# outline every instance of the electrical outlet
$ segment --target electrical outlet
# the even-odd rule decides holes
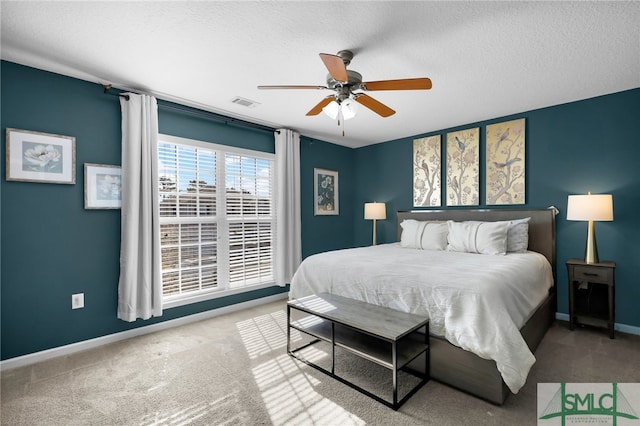
[[[77,294],[73,294],[72,297],[72,309],[75,309],[84,308],[84,293],[79,293]]]

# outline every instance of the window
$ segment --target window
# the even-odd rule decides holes
[[[235,292],[272,285],[274,281],[275,221],[273,193],[274,154],[245,150],[169,136],[160,135],[158,144],[161,248],[164,307],[176,306]]]

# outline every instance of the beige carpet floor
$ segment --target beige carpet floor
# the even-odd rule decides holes
[[[569,332],[566,322],[558,322],[549,330],[536,353],[537,360],[523,389],[516,395],[511,395],[503,406],[496,406],[435,381],[430,381],[396,412],[304,364],[294,360],[286,354],[285,301],[278,301],[231,314],[131,339],[24,367],[1,372],[1,425],[329,425],[537,425],[537,382],[640,382],[640,336],[618,333],[615,340],[608,339],[606,332],[584,328]],[[316,355],[320,360],[324,355],[319,351]],[[364,362],[348,359],[344,362]]]

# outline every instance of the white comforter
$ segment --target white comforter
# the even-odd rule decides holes
[[[450,342],[483,358],[495,361],[504,381],[513,393],[517,393],[524,384],[535,359],[519,331],[537,306],[544,300],[553,284],[551,266],[543,255],[532,252],[504,255],[487,255],[402,248],[398,243],[327,252],[305,258],[292,280],[289,297],[293,299],[322,292],[326,292],[404,311],[427,315],[430,321],[430,333],[444,337]]]

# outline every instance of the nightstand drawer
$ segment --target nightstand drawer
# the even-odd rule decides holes
[[[577,268],[574,267],[573,279],[576,281],[586,281],[590,282],[608,284],[612,283],[612,268],[606,268],[583,266],[581,266]]]

